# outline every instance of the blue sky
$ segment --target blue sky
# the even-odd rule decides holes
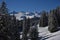
[[[43,10],[50,11],[48,10],[53,9],[57,7],[58,6],[60,6],[60,0],[6,0],[7,7],[8,7],[10,11],[23,11],[27,12],[26,11],[32,12],[36,11],[39,12]],[[3,0],[0,0],[0,4],[2,1]]]

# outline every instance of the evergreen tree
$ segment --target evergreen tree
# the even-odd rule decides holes
[[[30,34],[29,32],[30,36],[30,39],[33,40],[38,40],[38,31],[36,23],[35,23],[33,27],[30,27],[30,32],[29,30]]]
[[[58,25],[59,27],[58,23],[57,18],[55,14],[55,10],[52,10],[49,15],[48,23],[49,25],[48,30],[51,32],[56,32],[58,29]]]
[[[8,24],[6,23],[8,23],[7,19],[5,15],[2,15],[1,18],[0,22],[1,26],[0,24],[1,29],[0,27],[0,33],[4,34],[0,36],[2,36],[5,35],[7,39],[9,35],[7,34],[11,32],[9,31],[8,30]]]
[[[44,11],[43,11],[40,18],[40,27],[44,27],[48,25],[48,18],[46,14],[48,13]]]
[[[18,29],[19,26],[15,16],[13,13],[12,20],[10,30],[12,34],[11,38],[12,36],[12,39],[16,40],[20,40],[20,36],[18,35],[20,35]]]
[[[56,14],[59,26],[60,26],[60,7],[57,7],[56,10],[55,14],[56,12]]]
[[[8,7],[7,9],[6,4],[3,0],[1,7],[0,8],[0,14],[8,14]]]
[[[26,17],[23,22],[23,29],[22,40],[27,40],[27,32],[26,27],[27,29],[26,22]]]
[[[8,10],[6,6],[6,4],[3,0],[0,10],[0,15],[1,13],[0,20],[0,33],[3,33],[2,37],[4,34],[6,36],[6,40],[8,37],[8,40],[20,40],[20,36],[18,35],[20,35],[18,31],[18,23],[17,25],[18,21],[17,23],[15,15],[11,16],[8,14]]]
[[[22,36],[23,34],[22,40],[28,40],[27,35],[29,31],[30,27],[30,19],[28,18],[29,19],[24,18],[26,19],[23,21],[23,32]]]
[[[9,35],[7,34],[10,34],[10,30],[9,32],[8,30],[10,26],[9,27],[10,23],[10,17],[11,19],[10,15],[6,15],[4,14],[8,14],[8,10],[6,6],[6,3],[3,1],[1,6],[0,9],[1,21],[0,19],[1,27],[0,33],[2,33],[7,36],[7,39]]]

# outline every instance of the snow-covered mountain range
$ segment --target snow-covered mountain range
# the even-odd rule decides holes
[[[40,17],[40,13],[34,12],[35,13],[31,12],[11,12],[10,15],[11,15],[15,14],[16,18],[16,19],[21,20],[25,17],[28,18]]]

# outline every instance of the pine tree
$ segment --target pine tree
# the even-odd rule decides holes
[[[57,18],[55,14],[55,10],[52,10],[49,15],[48,23],[49,25],[48,30],[51,32],[56,32],[58,29],[58,25],[59,27],[58,23]]]
[[[27,40],[27,32],[26,27],[27,29],[26,22],[26,17],[23,22],[23,29],[22,40]]]
[[[2,28],[1,29],[0,33],[2,33],[6,35],[7,37],[8,33],[10,33],[8,30],[10,26],[9,27],[10,23],[10,19],[11,19],[10,15],[6,15],[8,14],[8,10],[6,6],[6,4],[3,0],[0,10],[1,20],[0,20]]]
[[[6,6],[6,4],[3,0],[0,10],[1,17],[0,15],[0,35],[2,32],[3,35],[1,36],[5,35],[6,37],[6,39],[11,40],[20,40],[20,35],[18,31],[18,23],[17,25],[18,21],[17,23],[15,15],[11,16],[8,14],[8,10]]]
[[[33,27],[30,27],[30,30],[29,33],[30,31],[29,35],[31,36],[29,36],[31,40],[38,40],[38,31],[36,23],[35,23]]]
[[[60,7],[57,7],[56,9],[56,13],[55,11],[57,17],[59,26],[60,26]]]
[[[0,14],[8,14],[8,7],[7,9],[6,4],[3,0],[1,7],[0,8]]]
[[[25,29],[27,29],[27,33],[28,33],[31,25],[30,24],[31,20],[30,22],[30,18],[29,18],[25,21],[27,21],[26,26],[27,24],[27,28]]]
[[[30,19],[28,18],[29,19],[24,18],[26,19],[23,21],[23,35],[22,33],[23,37],[22,40],[28,40],[27,35],[29,31],[30,27]]]
[[[1,15],[0,23],[1,25],[0,26],[1,28],[0,28],[0,33],[4,34],[0,36],[2,36],[5,35],[7,40],[8,37],[7,33],[11,33],[8,31],[8,26],[7,26],[8,24],[7,24],[7,20],[5,15]],[[7,25],[6,24],[7,24]]]
[[[43,11],[40,18],[40,24],[39,22],[40,26],[40,27],[44,27],[48,25],[48,18],[46,14],[48,13],[44,11]]]
[[[20,35],[18,29],[18,23],[14,14],[13,14],[12,18],[11,27],[10,32],[11,30],[12,36],[11,35],[12,39],[16,40],[20,40],[20,36],[18,35]]]

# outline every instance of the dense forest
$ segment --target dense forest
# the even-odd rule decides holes
[[[50,12],[42,11],[40,17],[38,18],[39,17],[30,18],[32,19],[28,18],[27,20],[26,16],[23,20],[17,20],[14,14],[12,15],[10,15],[7,7],[5,2],[2,2],[2,5],[0,7],[0,40],[25,40],[31,39],[32,40],[38,40],[38,33],[39,35],[38,30],[38,26],[37,26],[39,23],[39,27],[44,27],[48,26],[48,31],[52,33],[57,31],[60,30],[59,27],[60,29],[59,25],[60,27],[60,7],[55,8],[57,9],[50,10]],[[20,39],[20,35],[22,35],[22,37],[21,39]],[[22,32],[22,34],[20,33]]]

